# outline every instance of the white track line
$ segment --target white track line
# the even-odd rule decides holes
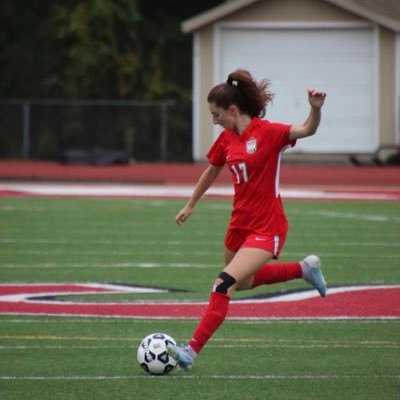
[[[193,190],[193,186],[147,185],[131,185],[101,184],[70,184],[66,183],[62,184],[28,183],[17,183],[0,183],[0,191],[25,195],[65,197],[65,196],[82,197],[131,197],[154,198],[185,198],[190,196]],[[314,189],[292,188],[285,188],[280,191],[282,198],[305,199],[356,200],[367,200],[400,201],[400,194],[393,191],[368,191],[346,190],[345,191],[313,188]],[[207,191],[206,195],[216,197],[231,198],[233,193],[232,186],[214,186]]]
[[[254,325],[285,324],[283,325],[294,324],[298,325],[301,324],[355,324],[387,324],[398,322],[393,318],[363,319],[339,319],[333,320],[319,319],[302,319],[286,320],[282,319],[266,320],[228,320],[224,322],[227,324],[238,323],[248,325]],[[46,323],[59,325],[60,324],[101,324],[132,323],[132,319],[126,318],[120,318],[116,319],[112,318],[94,318],[86,319],[84,316],[77,319],[74,317],[67,317],[46,319],[41,316],[38,319],[18,318],[9,319],[9,315],[0,315],[0,320],[1,324],[39,324]],[[137,323],[154,324],[154,319],[147,319],[143,318],[135,321]],[[193,320],[174,320],[174,323],[186,323],[193,324]]]

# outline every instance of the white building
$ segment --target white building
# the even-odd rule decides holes
[[[307,87],[315,87],[325,90],[328,94],[318,135],[309,140],[299,142],[294,151],[309,154],[362,154],[375,152],[383,145],[400,145],[400,2],[395,0],[232,0],[183,22],[182,27],[184,32],[193,34],[193,55],[194,59],[193,82],[193,156],[194,160],[203,160],[207,151],[220,129],[213,127],[206,100],[209,90],[216,84],[225,81],[228,73],[238,68],[248,69],[257,79],[266,78],[271,79],[271,90],[276,93],[273,105],[267,111],[266,119],[290,123],[302,123],[308,113]]]

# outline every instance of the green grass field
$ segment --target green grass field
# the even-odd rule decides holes
[[[206,399],[400,399],[400,333],[398,320],[311,320],[245,321],[227,320],[202,353],[190,374],[177,371],[165,378],[147,376],[136,363],[136,348],[142,337],[153,331],[167,332],[180,342],[190,338],[197,320],[95,318],[4,315],[0,317],[0,399]],[[72,296],[67,300],[114,302],[153,300],[207,300],[213,280],[223,266],[223,238],[230,211],[230,202],[223,200],[203,200],[189,221],[182,227],[175,226],[174,217],[185,201],[178,200],[0,198],[0,282],[82,282],[121,283],[173,288],[176,292],[152,294],[120,294]],[[300,259],[310,253],[319,253],[328,283],[333,286],[355,284],[400,284],[400,203],[383,202],[288,201],[285,205],[291,227],[281,260]],[[307,287],[302,280],[260,288],[252,292],[239,292],[235,298]]]

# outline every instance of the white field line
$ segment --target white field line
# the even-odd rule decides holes
[[[250,344],[246,345],[238,344],[227,344],[225,345],[208,345],[207,348],[222,349],[276,349],[274,348],[283,349],[399,349],[400,345],[367,345],[329,344],[324,345],[322,344],[311,344],[307,345],[295,344],[292,345],[288,344]],[[0,345],[0,351],[3,350],[69,350],[73,349],[84,350],[98,350],[121,349],[136,349],[137,345],[93,345],[89,346],[79,345]],[[134,337],[131,342],[135,342]],[[140,339],[137,339],[139,344]]]
[[[280,302],[284,302],[299,301],[307,299],[314,298],[318,297],[314,290],[305,290],[307,291],[298,292],[275,296],[270,298],[260,299],[253,299],[233,300],[232,303],[259,303]],[[395,289],[400,288],[400,285],[381,285],[377,286],[369,285],[362,286],[352,286],[332,288],[328,288],[328,294],[331,295],[341,293],[350,293],[367,290],[388,289]]]
[[[367,214],[363,214],[348,212],[339,212],[323,210],[319,211],[300,211],[296,212],[292,210],[290,214],[294,215],[322,217],[326,218],[337,219],[355,220],[359,221],[376,222],[386,222],[390,221],[391,222],[400,223],[400,217],[390,217],[385,215]]]
[[[54,287],[58,287],[63,288],[67,285],[87,287],[87,291],[83,290],[76,293],[69,291],[63,291],[61,288],[58,292],[52,291],[46,292],[46,291],[34,293],[25,293],[0,295],[0,302],[27,302],[31,298],[47,296],[71,296],[72,294],[87,295],[99,295],[115,294],[132,293],[136,294],[151,293],[168,293],[168,289],[160,289],[152,287],[136,286],[134,285],[126,286],[115,284],[87,283],[70,284],[66,283],[57,283],[53,284],[48,284]],[[41,286],[46,285],[46,283],[33,283],[28,286]],[[12,286],[18,286],[25,287],[26,285],[22,283],[16,283]],[[92,289],[101,289],[105,291],[100,292],[91,290]],[[8,286],[9,284],[0,283],[0,288],[3,286]],[[51,304],[58,304],[60,303],[55,301]]]
[[[23,244],[46,245],[82,245],[82,240],[66,239],[55,239],[45,238],[41,239],[29,238],[18,238],[4,237],[0,239],[0,243],[5,244]],[[138,245],[143,246],[150,246],[159,245],[160,241],[158,240],[139,240],[135,239],[129,240],[104,240],[86,239],[85,237],[85,243],[87,244],[107,246],[126,246],[130,247]],[[343,247],[393,247],[398,248],[400,244],[398,241],[393,242],[375,241],[351,241],[347,242],[336,242],[334,246]],[[189,245],[204,246],[208,248],[213,246],[219,249],[221,245],[212,240],[206,241],[208,240],[174,240],[172,241],[165,241],[164,243],[169,246],[175,246],[180,247]],[[317,246],[331,248],[333,244],[329,243],[321,243]],[[296,246],[295,242],[292,246]],[[305,245],[301,244],[302,248]]]
[[[155,268],[198,269],[219,268],[219,263],[208,264],[207,262],[188,263],[180,262],[173,262],[167,263],[153,262],[150,260],[146,262],[135,262],[127,261],[91,264],[92,263],[63,263],[56,261],[49,263],[30,264],[10,263],[6,263],[0,264],[0,270],[7,269],[50,269],[54,270],[55,268],[64,269],[73,269],[78,268],[87,269],[96,268],[100,269],[127,268],[141,268],[148,269]],[[318,252],[318,255],[322,258],[333,258],[336,260],[347,258],[359,260],[362,259],[370,259],[371,255],[356,253],[358,254],[328,253]],[[373,256],[375,260],[381,259],[383,260],[400,259],[400,253],[392,254],[387,254],[377,253]],[[298,257],[300,253],[294,252],[285,252],[285,256],[290,257]],[[48,252],[43,252],[43,254],[55,254]],[[148,253],[141,253],[142,256],[146,256]],[[70,251],[68,254],[72,254]],[[27,254],[26,252],[22,254]]]
[[[22,183],[0,183],[0,191],[15,192],[27,195],[52,196],[59,197],[71,196],[82,197],[133,197],[156,198],[186,198],[190,196],[193,190],[193,186],[139,185],[92,184],[68,184]],[[387,193],[376,191],[365,192],[351,191],[338,191],[318,189],[291,189],[288,188],[280,190],[282,198],[307,199],[355,200],[367,200],[400,201],[400,194]],[[205,195],[226,198],[231,198],[233,193],[233,188],[230,186],[217,186],[210,188]]]
[[[60,256],[64,255],[85,257],[83,256],[103,256],[129,257],[136,258],[139,253],[141,257],[145,256],[146,258],[157,255],[165,256],[165,255],[182,257],[185,254],[180,251],[145,251],[134,249],[130,251],[101,251],[95,250],[91,251],[83,250],[72,251],[67,248],[64,250],[59,250],[55,249],[49,250],[18,250],[18,255],[31,255]],[[168,264],[152,262],[139,263],[118,263],[117,267],[157,268],[155,267],[187,268],[191,268],[191,265],[186,263],[168,263]],[[371,259],[371,255],[367,254],[353,253],[349,254],[343,253],[327,253],[319,251],[318,254],[321,258],[332,258],[341,259],[345,258],[358,259]],[[388,254],[378,253],[373,256],[375,260],[378,259],[400,259],[400,253]],[[191,259],[208,257],[210,253],[206,251],[193,251],[191,254]],[[298,256],[299,253],[285,252],[285,256]],[[2,253],[4,255],[9,253],[3,250]],[[116,265],[109,262],[108,266]],[[0,268],[4,268],[6,265],[0,265]],[[95,266],[101,267],[101,263]],[[11,251],[14,255],[15,250]]]
[[[80,264],[82,263],[74,264],[75,263],[67,264],[31,264],[27,265],[23,264],[8,264],[0,265],[0,269],[11,269],[15,268],[26,269],[50,269],[61,268],[65,269],[76,268],[197,268],[201,269],[208,268],[216,268],[216,264],[208,265],[203,263],[199,264],[187,263],[167,263],[145,262],[141,263],[133,262],[122,262],[120,263],[94,264]]]
[[[0,376],[0,380],[7,381],[60,381],[64,380],[71,381],[93,380],[97,381],[108,380],[131,380],[154,379],[192,380],[272,380],[342,380],[355,379],[360,380],[399,379],[400,375],[339,375],[335,374],[313,375],[312,374],[302,375],[281,374],[277,375],[273,374],[267,375],[181,375],[175,374],[167,376],[152,376],[143,374],[141,375],[126,375],[104,376],[103,375],[93,376],[84,375],[80,376]]]
[[[105,347],[122,348],[134,348],[134,344],[138,345],[143,337],[121,337],[83,336],[29,336],[5,335],[0,337],[3,340],[24,341],[28,343],[44,343],[46,344],[33,344],[25,345],[17,344],[1,345],[2,348],[60,348],[62,347],[67,349],[74,348],[101,348]],[[350,341],[345,339],[341,341],[310,339],[292,339],[280,340],[264,338],[253,338],[223,338],[225,339],[214,338],[207,347],[214,348],[236,347],[241,348],[270,346],[289,347],[304,346],[336,347],[373,348],[374,346],[396,348],[400,347],[400,342],[391,340],[372,340]],[[71,345],[72,342],[93,342],[97,344],[85,344]],[[68,345],[64,344],[60,345],[51,345],[45,343],[59,342],[68,342]],[[296,323],[296,321],[279,321],[276,323]],[[304,320],[300,322],[315,323],[315,321],[306,321]],[[88,322],[93,322],[93,320],[85,320]],[[365,321],[356,321],[359,323]],[[368,321],[369,325],[372,322]]]
[[[109,284],[89,283],[70,284],[66,283],[58,283],[56,284],[49,284],[55,287],[60,287],[59,291],[53,290],[34,293],[24,293],[0,295],[0,301],[5,302],[23,302],[37,303],[42,302],[35,297],[73,295],[99,295],[129,293],[166,293],[168,290],[149,287],[125,286]],[[274,297],[257,299],[253,298],[243,299],[233,299],[231,304],[261,303],[259,304],[282,302],[293,302],[320,297],[313,288],[305,291],[272,296]],[[400,285],[358,285],[328,288],[328,294],[331,295],[342,293],[349,293],[387,289],[399,289]],[[145,303],[151,305],[164,304],[197,305],[208,304],[204,301],[159,301],[155,302],[150,300]],[[69,290],[63,290],[65,285],[80,286],[87,287],[88,291],[73,292]],[[83,302],[51,301],[51,304],[89,304]],[[91,291],[90,288],[106,289],[108,292],[101,292]],[[45,283],[37,283],[29,286],[39,286],[46,285]],[[22,283],[17,283],[12,286],[26,286]],[[0,283],[0,288],[3,286],[9,286],[9,284]],[[118,303],[105,303],[108,304],[120,304]],[[126,304],[138,304],[134,302]]]
[[[4,237],[0,239],[0,243],[7,244],[24,244],[47,245],[51,244],[58,245],[81,245],[83,241],[74,239],[57,239],[45,238],[41,239],[33,238],[18,238]],[[146,246],[152,246],[161,244],[159,240],[152,240],[148,239],[144,240],[139,240],[135,239],[129,240],[100,240],[85,238],[85,244],[120,246],[128,246],[130,247],[135,245]],[[186,245],[206,246],[208,247],[212,245],[219,248],[220,244],[210,240],[192,240],[188,241],[176,240],[163,241],[164,244],[170,246],[177,246],[181,247],[183,243]],[[393,248],[397,243],[393,243]]]
[[[145,268],[166,267],[189,268],[193,266],[194,268],[202,266],[208,267],[210,265],[206,262],[199,262],[189,263],[177,261],[177,262],[160,263],[151,261],[151,255],[156,253],[149,251],[139,251],[134,249],[129,252],[115,252],[111,253],[107,251],[102,252],[86,251],[74,251],[67,250],[63,251],[53,250],[33,250],[19,251],[18,254],[42,255],[62,255],[66,254],[71,255],[89,255],[87,256],[102,254],[107,255],[112,254],[126,257],[134,255],[137,259],[138,255],[150,258],[147,262],[136,262],[123,260],[116,262],[99,262],[95,264],[85,263],[64,263],[55,261],[51,263],[52,268],[56,265],[75,268],[83,267],[84,268],[93,266],[106,267],[116,267],[127,268],[132,267]],[[318,256],[326,258],[334,258],[338,260],[342,258],[369,259],[372,257],[368,254],[336,252],[334,253],[329,252],[318,251]],[[400,253],[390,254],[384,254],[378,253],[374,255],[374,259],[400,259]],[[298,258],[300,252],[288,251],[283,255]],[[162,254],[169,254],[185,258],[184,253],[176,251],[177,252],[162,252]],[[0,268],[12,265],[24,267],[25,264],[6,263],[0,264]],[[41,264],[26,264],[33,267],[44,266],[49,263],[45,262]],[[194,252],[191,256],[203,256],[203,252]],[[8,253],[2,250],[3,255]]]

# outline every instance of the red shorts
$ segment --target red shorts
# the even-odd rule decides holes
[[[233,228],[232,230],[231,228],[227,231],[224,242],[227,249],[233,252],[237,252],[241,248],[255,248],[264,250],[273,254],[274,258],[277,259],[282,249],[285,242],[287,231],[280,235],[259,235],[249,231],[238,229]]]

